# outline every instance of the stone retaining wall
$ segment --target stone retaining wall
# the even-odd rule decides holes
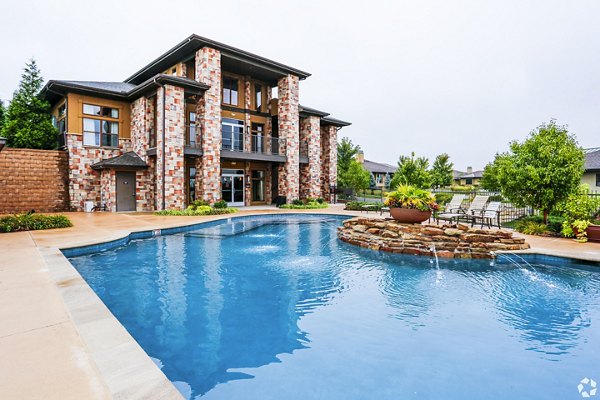
[[[453,258],[495,258],[495,251],[511,251],[528,249],[530,247],[523,238],[514,238],[511,231],[492,229],[478,229],[459,224],[432,225],[408,224],[402,224],[392,220],[387,220],[359,217],[345,221],[342,227],[338,228],[338,237],[343,241],[365,248],[396,253],[433,256],[434,245],[438,257]]]

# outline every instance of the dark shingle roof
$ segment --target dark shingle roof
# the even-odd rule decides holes
[[[331,114],[329,114],[329,113],[312,108],[306,106],[300,105],[299,106],[299,111],[302,116],[302,114],[311,115],[315,115],[321,117],[325,117]]]
[[[483,174],[483,170],[474,171],[470,173],[455,170],[454,169],[453,174],[455,180],[461,179],[472,178],[482,178]]]
[[[596,148],[594,149],[589,149],[585,150],[585,170],[588,171],[600,170],[600,148]]]
[[[92,89],[110,91],[125,94],[137,86],[135,85],[123,82],[108,82],[86,81],[57,81],[68,85],[79,86],[84,87]]]
[[[363,165],[366,170],[372,173],[388,173],[392,174],[396,171],[396,167],[393,166],[388,164],[383,163],[379,163],[367,160],[364,160],[364,164]]]
[[[141,159],[135,152],[131,151],[118,156],[103,160],[90,166],[95,170],[118,168],[142,169],[149,167],[143,159]]]
[[[344,121],[331,117],[328,116],[326,117],[321,118],[321,124],[326,125],[330,125],[339,127],[343,127],[351,125],[351,123],[349,122]]]

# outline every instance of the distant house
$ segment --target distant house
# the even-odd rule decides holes
[[[483,171],[481,170],[473,171],[473,167],[467,167],[467,171],[465,172],[460,171],[456,170],[453,171],[454,181],[454,185],[469,186],[479,186],[483,175]]]
[[[585,170],[584,174],[582,178],[582,183],[589,185],[591,190],[600,190],[600,147],[598,148],[592,148],[584,150],[586,159],[585,160]]]
[[[388,189],[391,179],[397,168],[389,164],[384,163],[380,163],[364,159],[364,154],[361,150],[356,157],[357,161],[361,163],[366,170],[370,172],[371,176],[371,189]]]

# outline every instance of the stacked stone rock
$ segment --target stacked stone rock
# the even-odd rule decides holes
[[[337,127],[329,125],[327,126],[321,126],[320,130],[321,152],[320,164],[322,169],[321,174],[321,193],[323,197],[329,200],[331,195],[330,186],[337,186]]]
[[[433,225],[429,224],[404,224],[389,220],[359,217],[345,221],[342,227],[338,228],[338,237],[343,241],[351,244],[370,249],[395,253],[434,256],[434,246],[438,257],[451,258],[495,258],[495,252],[523,250],[530,247],[523,238],[515,238],[510,231],[504,230],[471,228],[462,224]]]
[[[300,164],[300,179],[301,185],[300,192],[301,198],[316,198],[321,197],[321,159],[320,126],[320,118],[315,116],[310,116],[301,119],[300,136],[300,141],[308,144],[308,164]]]
[[[299,77],[292,75],[288,75],[278,80],[278,125],[279,137],[285,139],[285,149],[286,161],[279,176],[279,189],[280,195],[285,195],[288,201],[299,198],[299,108]]]

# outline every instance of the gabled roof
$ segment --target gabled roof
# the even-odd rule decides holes
[[[92,169],[97,170],[119,168],[136,169],[140,169],[147,168],[149,165],[134,152],[130,151],[118,156],[103,160],[99,162],[92,165],[91,166]]]
[[[595,148],[591,149],[584,149],[585,155],[585,171],[600,171],[600,148]]]
[[[456,170],[453,170],[453,175],[455,180],[462,179],[472,178],[476,179],[478,178],[482,178],[483,174],[483,171],[481,170],[469,172],[464,172]]]
[[[393,166],[389,164],[383,163],[379,163],[367,160],[364,160],[364,161],[363,165],[366,170],[372,173],[387,173],[392,174],[396,171],[396,167]]]
[[[297,76],[301,79],[308,78],[311,74],[297,69],[257,55],[219,42],[193,34],[148,64],[125,80],[125,82],[137,84],[150,77],[165,70],[170,67],[192,56],[198,50],[205,47],[213,48],[221,52],[221,64],[223,69],[228,70],[234,70],[242,68],[246,70],[248,75],[253,75],[265,80],[270,81],[283,77],[289,74]]]
[[[192,93],[197,94],[205,90],[209,89],[210,86],[191,79],[163,74],[158,74],[138,85],[122,82],[73,81],[59,80],[50,80],[41,91],[41,94],[47,98],[50,102],[68,92],[86,94],[118,100],[131,101],[148,92],[157,88],[162,84],[169,84],[183,88]]]

